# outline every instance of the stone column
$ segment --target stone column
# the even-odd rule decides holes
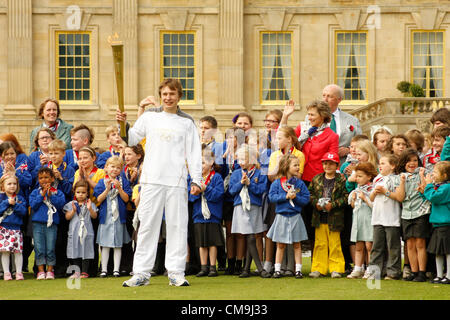
[[[32,61],[33,56],[32,45],[32,0],[7,0],[7,7],[8,29],[7,52],[8,63],[7,72],[7,103],[4,110],[4,118],[34,119],[36,116],[36,111],[33,105],[33,94]]]
[[[113,35],[116,31],[119,36],[119,40],[123,41],[124,49],[124,102],[125,106],[129,105],[135,108],[139,102],[138,99],[138,27],[138,0],[113,0]],[[113,100],[117,103],[117,97]],[[114,81],[114,92],[116,92]]]
[[[244,72],[243,67],[244,29],[243,25],[244,11],[244,0],[220,0],[219,19],[219,78],[218,89],[220,93],[217,110],[237,111],[244,110],[244,97],[243,92],[244,88],[243,79]]]

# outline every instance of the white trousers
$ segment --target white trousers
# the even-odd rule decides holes
[[[148,278],[154,265],[162,220],[163,212],[165,212],[166,232],[166,243],[165,264],[169,277],[172,275],[184,275],[187,252],[188,207],[188,196],[186,188],[179,187],[175,187],[153,184],[143,184],[141,189],[138,216],[140,224],[137,236],[137,242],[133,264],[133,274],[141,274]]]

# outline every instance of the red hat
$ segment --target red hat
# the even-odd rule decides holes
[[[340,160],[338,154],[333,152],[328,152],[322,157],[321,161],[332,161],[338,164],[339,164]]]

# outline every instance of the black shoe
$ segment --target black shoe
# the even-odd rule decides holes
[[[249,271],[245,270],[243,270],[241,274],[240,273],[239,278],[246,278],[250,277],[250,275]]]
[[[196,277],[203,277],[208,276],[208,272],[206,270],[202,270],[196,274]]]
[[[430,283],[437,284],[441,283],[441,281],[445,278],[436,277],[430,281]]]
[[[271,276],[271,274],[270,273],[263,269],[260,273],[260,276],[263,278],[270,278]]]
[[[302,279],[303,277],[303,273],[302,275],[301,271],[297,271],[295,274],[295,278],[298,279]]]
[[[405,281],[412,281],[416,278],[417,274],[418,273],[411,273],[410,275],[402,279]]]
[[[207,276],[210,277],[216,277],[218,276],[218,272],[215,270],[210,270]]]
[[[294,272],[290,270],[286,270],[284,273],[284,276],[287,277],[292,277],[294,276]]]
[[[104,272],[104,271],[100,273],[99,277],[102,278],[106,278],[107,276],[107,272]]]
[[[275,271],[272,276],[272,278],[281,278],[282,276],[281,272],[279,271]]]
[[[113,271],[113,276],[116,277],[120,277],[121,276],[119,271]]]
[[[443,277],[441,281],[440,280],[440,284],[450,284],[450,279],[446,277]]]
[[[425,273],[426,272],[418,272],[417,276],[411,281],[416,282],[423,282],[427,281],[427,279]]]

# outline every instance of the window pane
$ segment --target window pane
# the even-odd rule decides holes
[[[88,91],[83,91],[83,100],[90,100],[90,92]]]
[[[66,92],[64,91],[60,91],[59,94],[59,100],[66,100]]]
[[[290,95],[289,91],[291,90],[290,86],[292,74],[291,71],[292,61],[291,42],[292,36],[290,32],[261,32],[261,46],[260,50],[262,56],[261,75],[261,94],[263,101],[272,101],[286,100]],[[266,91],[270,88],[273,90]],[[289,83],[289,87],[287,87],[287,83]]]
[[[77,78],[81,78],[82,76],[82,69],[78,68],[76,68],[75,71],[75,77]]]

